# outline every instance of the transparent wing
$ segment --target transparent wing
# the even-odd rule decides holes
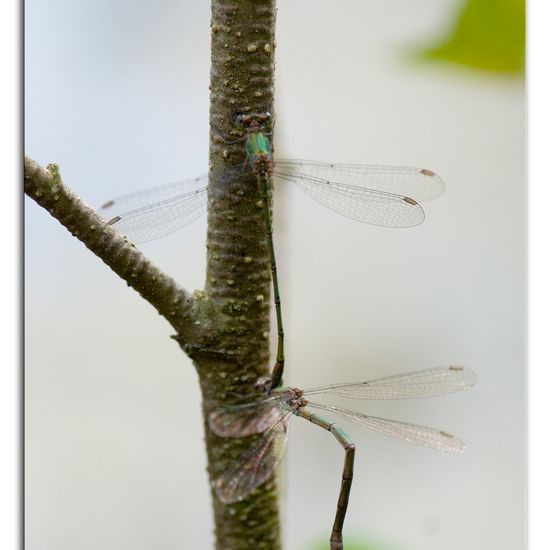
[[[276,161],[273,173],[280,178],[295,182],[306,194],[325,206],[345,216],[358,221],[375,225],[391,227],[410,227],[420,224],[424,219],[424,211],[417,201],[436,197],[444,191],[443,181],[431,171],[425,169],[345,164],[329,164],[305,161]]]
[[[399,399],[424,398],[438,396],[465,390],[473,386],[477,377],[475,372],[461,366],[446,366],[433,368],[397,375],[383,377],[364,382],[336,384],[305,390],[303,395],[329,394],[361,399]]]
[[[356,187],[409,197],[418,202],[423,202],[440,196],[445,191],[445,185],[442,179],[431,170],[421,168],[354,164],[332,164],[313,161],[277,159],[275,163],[275,168],[278,173],[290,176],[306,176],[314,179],[340,183]]]
[[[221,408],[211,413],[208,419],[210,429],[220,437],[244,437],[265,432],[280,418],[281,412],[278,402],[275,398],[269,398],[259,402],[225,408]]]
[[[453,454],[460,454],[464,452],[465,446],[463,442],[447,432],[436,429],[408,423],[381,418],[366,415],[353,411],[337,407],[314,403],[309,402],[308,407],[324,410],[338,415],[350,421],[361,425],[375,431],[410,443],[432,448]]]
[[[100,208],[100,213],[107,218],[111,218],[119,214],[172,199],[206,188],[208,177],[208,173],[198,177],[184,180],[177,181],[120,196],[105,202]]]
[[[131,242],[142,243],[157,239],[179,230],[206,213],[207,200],[206,188],[204,188],[121,214],[111,219],[108,225],[113,225],[116,229],[127,236]]]
[[[105,218],[117,213],[108,223],[124,234],[132,241],[136,243],[142,243],[162,237],[181,229],[202,215],[206,212],[206,189],[208,176],[204,175],[197,178],[175,182],[124,196],[108,201],[101,207],[100,212]]]
[[[256,488],[266,481],[273,473],[283,456],[288,436],[288,420],[293,411],[280,411],[280,416],[274,422],[272,426],[261,439],[246,450],[239,460],[214,482],[214,488],[219,499],[225,504],[235,503],[244,499]]]

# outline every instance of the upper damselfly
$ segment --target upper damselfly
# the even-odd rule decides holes
[[[236,122],[245,132],[245,147],[249,166],[257,177],[259,195],[263,202],[266,224],[266,235],[270,257],[278,331],[277,360],[272,373],[273,388],[281,384],[284,365],[284,334],[277,271],[272,233],[272,223],[269,196],[271,177],[296,183],[300,189],[320,203],[345,216],[369,224],[391,227],[410,227],[420,224],[424,219],[424,212],[419,203],[440,196],[444,191],[444,182],[433,171],[421,168],[350,164],[332,164],[312,161],[273,159],[270,141],[263,130],[270,119],[270,113],[239,115]],[[108,222],[134,242],[141,243],[156,239],[177,231],[204,214],[206,210],[208,174],[196,178],[180,181],[113,199],[103,205],[101,209],[111,211],[116,209],[119,213]],[[242,167],[231,167],[242,172]]]

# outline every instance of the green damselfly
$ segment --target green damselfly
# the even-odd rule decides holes
[[[244,115],[237,116],[237,124],[245,130],[247,135],[245,146],[248,162],[257,179],[259,194],[263,204],[266,236],[268,244],[272,277],[274,300],[276,314],[278,339],[276,361],[271,374],[271,389],[276,388],[281,385],[284,368],[284,332],[275,253],[273,239],[273,231],[271,209],[269,194],[270,188],[270,180],[273,170],[273,162],[271,144],[262,130],[270,118],[269,112],[264,114]]]
[[[262,433],[261,438],[250,446],[235,463],[218,477],[214,483],[215,492],[222,503],[231,504],[244,500],[252,491],[270,478],[283,456],[288,436],[288,421],[295,414],[331,432],[344,449],[345,457],[337,509],[330,538],[332,550],[343,549],[342,533],[351,487],[356,446],[338,425],[309,410],[311,408],[333,413],[370,429],[411,443],[433,448],[454,454],[461,454],[465,449],[464,443],[449,433],[436,429],[367,415],[351,410],[309,401],[310,397],[325,394],[366,400],[424,398],[449,394],[470,388],[475,383],[476,375],[473,371],[459,366],[448,366],[429,369],[398,375],[383,377],[365,382],[328,385],[304,390],[288,387],[270,388],[270,380],[260,380],[256,387],[263,391],[256,401],[220,408],[209,415],[209,428],[220,437],[244,437]]]
[[[445,186],[443,180],[431,170],[422,168],[353,164],[337,164],[303,160],[276,159],[272,161],[271,173],[277,180],[294,182],[305,193],[320,203],[347,217],[368,224],[390,227],[412,227],[424,222],[424,212],[419,203],[436,198],[444,192]],[[106,211],[119,213],[110,221],[133,242],[142,243],[158,239],[181,229],[206,213],[208,173],[195,178],[178,181],[122,196],[108,201],[101,208]],[[242,170],[241,166],[235,166],[235,170]]]
[[[425,218],[420,202],[435,198],[444,192],[444,183],[433,171],[420,168],[349,164],[332,164],[300,160],[272,159],[271,145],[264,131],[270,119],[269,113],[244,115],[237,116],[237,125],[245,131],[247,159],[252,170],[257,176],[259,194],[263,201],[274,291],[278,333],[277,360],[272,372],[273,388],[281,384],[284,364],[284,334],[272,231],[271,210],[269,204],[270,178],[274,176],[279,179],[296,183],[304,192],[325,206],[352,219],[371,224],[392,227],[410,227],[420,224]],[[120,213],[108,222],[137,243],[150,241],[177,231],[201,216],[206,211],[208,174],[192,179],[180,181],[113,199],[102,205],[103,211],[117,209]]]

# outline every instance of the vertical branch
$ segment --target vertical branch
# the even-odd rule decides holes
[[[209,477],[212,482],[234,462],[250,444],[250,440],[218,438],[208,429],[207,416],[233,392],[242,392],[242,387],[268,374],[269,360],[270,271],[262,200],[258,198],[257,179],[243,168],[245,157],[244,143],[235,127],[235,119],[238,114],[271,110],[273,101],[275,0],[212,0],[211,40],[210,171],[208,214],[206,296],[221,323],[216,339],[206,348],[198,349],[191,353],[198,371],[202,390]],[[273,479],[258,488],[245,501],[231,505],[223,505],[212,492],[217,549],[280,549],[280,537],[276,484]]]

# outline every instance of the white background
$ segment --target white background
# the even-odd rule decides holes
[[[346,533],[396,548],[519,548],[524,538],[523,163],[523,82],[437,66],[411,65],[403,60],[403,49],[435,37],[448,21],[455,2],[349,2],[344,10],[328,2],[279,2],[277,65],[277,151],[280,156],[426,166],[439,171],[449,185],[445,196],[426,205],[427,219],[421,227],[403,232],[357,225],[326,211],[293,189],[281,188],[277,198],[276,235],[288,338],[289,382],[299,386],[358,379],[452,362],[466,364],[479,372],[479,385],[471,393],[417,403],[377,403],[361,410],[441,427],[459,434],[468,444],[468,454],[456,459],[348,428],[358,447],[356,473]],[[170,328],[50,217],[30,202],[27,206],[26,275],[27,310],[27,532],[29,548],[184,548],[191,527],[196,548],[209,548],[211,524],[199,412],[200,398],[192,365],[167,338]],[[27,63],[26,152],[41,163],[59,162],[66,182],[94,206],[111,195],[202,173],[207,161],[208,10],[205,3],[159,2],[144,10],[132,2],[58,3],[27,2]],[[285,472],[285,533],[288,548],[305,548],[316,539],[325,540],[332,519],[342,460],[340,448],[321,431],[295,421]],[[204,220],[171,237],[142,249],[189,288],[201,287],[204,269]]]

